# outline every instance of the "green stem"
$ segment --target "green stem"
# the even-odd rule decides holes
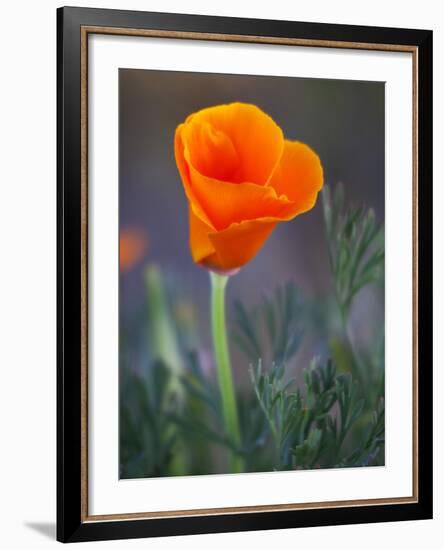
[[[212,329],[214,352],[217,369],[218,380],[222,404],[223,414],[226,432],[236,447],[240,447],[241,441],[237,407],[232,374],[226,329],[225,308],[225,289],[228,281],[228,277],[211,272],[211,305]],[[230,454],[230,460],[231,472],[235,473],[244,471],[243,458],[233,450]]]

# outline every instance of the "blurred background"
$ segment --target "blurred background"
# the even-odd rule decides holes
[[[120,230],[131,239],[137,261],[121,272],[120,322],[122,331],[127,331],[146,300],[143,273],[146,262],[158,264],[163,272],[177,277],[181,290],[195,306],[200,339],[204,347],[211,349],[209,317],[209,274],[192,262],[188,245],[188,212],[187,203],[175,162],[173,142],[175,129],[190,114],[205,107],[236,101],[254,103],[270,115],[282,129],[286,138],[305,142],[317,152],[321,159],[327,184],[343,183],[347,199],[352,203],[373,208],[379,221],[384,219],[384,84],[375,82],[305,79],[281,77],[133,70],[121,69],[119,73],[120,122]],[[331,279],[324,233],[321,205],[319,201],[314,209],[290,222],[280,224],[255,259],[243,268],[229,283],[228,301],[240,298],[248,305],[258,303],[264,293],[291,279],[309,297],[321,297],[331,291]],[[365,337],[369,310],[374,310],[377,305],[370,297],[360,305],[366,316],[355,315],[359,335]]]
[[[203,368],[213,372],[209,309],[209,277],[207,272],[193,263],[188,246],[188,206],[174,159],[174,135],[176,127],[190,114],[208,106],[238,101],[255,104],[271,116],[283,130],[285,138],[302,141],[314,149],[321,158],[326,184],[333,188],[342,181],[347,204],[373,209],[378,223],[384,223],[384,83],[280,77],[119,69],[120,283],[120,369],[143,373],[152,357],[152,335],[147,327],[147,318],[156,306],[157,282],[161,279],[175,324],[180,328],[180,345],[199,350]],[[228,330],[233,326],[233,305],[239,298],[248,310],[279,286],[292,281],[300,291],[307,308],[305,334],[299,350],[288,366],[289,373],[298,381],[312,356],[329,357],[330,331],[338,315],[332,300],[332,276],[328,257],[321,199],[314,209],[288,223],[281,223],[255,258],[230,280],[227,293]],[[356,345],[365,347],[384,326],[384,306],[382,290],[367,286],[354,301],[349,324]],[[231,341],[232,362],[237,386],[242,387],[248,384],[248,361]],[[121,401],[127,399],[121,391]]]

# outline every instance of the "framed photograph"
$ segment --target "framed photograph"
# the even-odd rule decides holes
[[[65,542],[432,518],[432,31],[61,7],[58,13],[58,540]]]

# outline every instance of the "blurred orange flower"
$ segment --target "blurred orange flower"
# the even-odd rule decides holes
[[[270,235],[278,222],[289,220],[313,207],[318,193],[323,184],[323,170],[318,156],[305,144],[284,139],[282,131],[272,118],[254,105],[238,103],[207,108],[189,116],[184,123],[177,127],[175,135],[175,158],[189,203],[190,245],[192,256],[195,262],[214,271],[227,272],[241,267],[253,258]]]
[[[120,270],[124,272],[130,270],[143,256],[147,248],[148,240],[144,230],[132,228],[134,229],[125,229],[120,231],[120,247],[119,251],[120,263]]]

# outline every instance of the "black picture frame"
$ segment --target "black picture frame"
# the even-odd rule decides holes
[[[286,528],[424,519],[432,518],[432,31],[422,30],[231,18],[207,16],[66,7],[57,10],[57,197],[57,255],[58,299],[57,360],[57,540],[68,542]],[[417,52],[417,178],[418,184],[417,207],[417,343],[418,363],[417,386],[417,427],[418,489],[416,502],[304,509],[197,515],[186,517],[166,517],[145,519],[89,521],[82,511],[82,485],[85,481],[82,469],[82,399],[81,372],[82,350],[86,344],[82,335],[81,246],[82,221],[81,208],[82,153],[81,142],[81,29],[86,26],[169,31],[299,39],[310,41],[346,42],[368,44],[413,46]]]

